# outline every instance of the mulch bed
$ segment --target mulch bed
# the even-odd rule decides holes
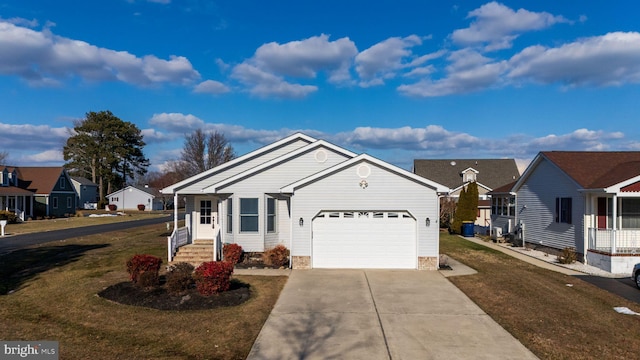
[[[161,310],[203,310],[223,307],[240,305],[249,299],[251,295],[249,285],[240,282],[232,281],[231,288],[227,291],[211,296],[201,296],[195,288],[193,288],[179,294],[171,294],[163,287],[159,287],[147,289],[136,286],[131,282],[122,282],[108,287],[98,293],[98,296],[121,304],[151,308]]]

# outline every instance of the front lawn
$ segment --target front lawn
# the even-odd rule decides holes
[[[448,278],[488,314],[541,359],[627,359],[638,358],[640,351],[640,317],[620,314],[614,311],[613,307],[624,306],[640,313],[640,305],[596,287],[577,278],[537,267],[521,261],[507,255],[449,234],[440,234],[440,251],[477,270],[478,274]]]
[[[241,359],[245,358],[277,299],[286,281],[286,277],[233,276],[239,281],[249,284],[252,292],[251,298],[240,306],[194,311],[162,311],[113,303],[95,295],[105,288],[128,279],[124,262],[135,253],[146,253],[162,257],[166,261],[166,225],[160,224],[123,231],[72,239],[53,245],[49,244],[17,251],[0,257],[0,338],[4,340],[48,340],[59,341],[61,359],[158,359],[203,359],[208,358]]]

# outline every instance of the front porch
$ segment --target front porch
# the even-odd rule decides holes
[[[3,188],[5,194],[0,194],[0,210],[9,211],[15,214],[19,221],[24,221],[28,218],[33,216],[33,194],[26,190],[15,188]]]

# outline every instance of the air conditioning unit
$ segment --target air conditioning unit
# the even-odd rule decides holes
[[[491,239],[495,241],[499,241],[502,237],[502,228],[500,227],[493,227],[491,230]]]

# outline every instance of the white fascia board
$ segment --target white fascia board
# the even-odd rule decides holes
[[[294,140],[305,140],[312,143],[318,140],[305,134],[298,132],[280,140],[255,150],[230,161],[210,169],[162,189],[160,192],[164,194],[174,194],[180,189],[214,173],[216,173],[261,154],[265,153],[275,148]]]
[[[612,185],[603,189],[609,193],[617,193],[621,191],[621,189],[629,185],[636,183],[640,181],[640,175],[636,176],[621,182],[617,184]]]
[[[294,193],[296,189],[304,186],[309,183],[357,163],[361,161],[367,161],[393,172],[411,179],[423,184],[434,189],[439,193],[449,193],[450,189],[443,185],[427,179],[391,164],[366,154],[362,154],[350,159],[305,178],[281,188],[280,192],[289,194]]]
[[[477,174],[480,172],[471,167],[470,167],[465,169],[461,171],[460,172],[460,173],[464,173],[470,170]]]
[[[451,189],[451,192],[456,192],[454,191],[460,190],[464,187],[470,183],[471,182],[466,182],[461,185],[455,188]],[[493,190],[487,186],[484,185],[478,182],[476,182],[477,185],[489,191]]]
[[[203,189],[203,192],[210,193],[216,193],[217,189],[226,185],[251,176],[256,173],[286,161],[303,153],[310,151],[315,148],[321,147],[325,147],[345,155],[352,158],[356,156],[356,154],[350,151],[325,141],[326,140],[317,140],[317,141],[283,155],[250,169],[228,178]]]

